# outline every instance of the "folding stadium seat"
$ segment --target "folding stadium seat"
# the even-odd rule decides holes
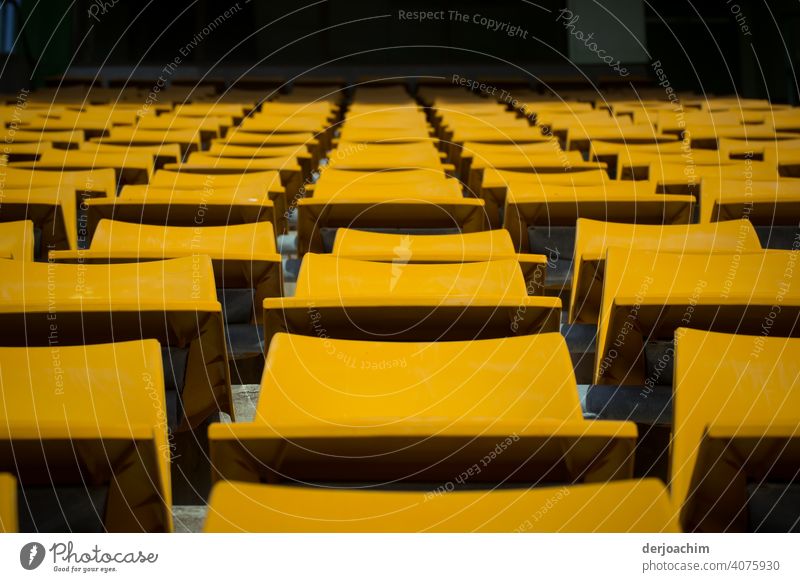
[[[212,173],[178,172],[165,169],[155,173],[150,185],[157,188],[168,188],[178,190],[193,190],[204,193],[200,197],[209,201],[214,194],[224,189],[256,188],[259,195],[257,200],[249,201],[263,204],[267,196],[275,205],[275,224],[278,229],[283,227],[284,221],[283,212],[285,208],[286,190],[282,185],[280,175],[276,172],[259,171],[244,173]]]
[[[224,481],[217,483],[212,491],[204,533],[236,532],[322,532],[447,533],[487,532],[506,533],[517,532],[630,533],[679,532],[666,489],[657,479],[638,481],[631,480],[561,487],[445,492],[432,497],[431,492],[372,491],[311,488]]]
[[[85,152],[80,150],[72,151],[50,150],[42,154],[36,162],[18,162],[10,165],[13,167],[33,170],[38,173],[45,172],[60,172],[89,171],[99,169],[110,169],[114,171],[117,183],[121,185],[136,184],[147,184],[154,169],[155,163],[154,154],[125,151],[114,153]]]
[[[28,218],[53,230],[44,237],[57,239],[49,240],[46,244],[60,244],[65,240],[69,241],[69,247],[60,246],[55,248],[76,248],[85,242],[86,235],[85,216],[85,199],[99,197],[112,198],[116,196],[117,183],[114,171],[110,169],[98,169],[78,171],[42,172],[21,168],[9,167],[4,169],[6,195],[14,195],[13,205],[25,204],[28,200],[24,191],[31,190],[36,199],[36,205],[42,204],[49,210],[39,207],[35,213],[28,214],[24,208],[21,215],[16,211],[7,214],[3,210],[4,220],[16,220]],[[66,231],[66,236],[62,237],[59,224],[63,221]],[[5,199],[4,205],[11,204],[13,200]],[[11,190],[23,190],[15,193]],[[48,213],[54,212],[53,217]]]
[[[251,133],[239,131],[238,128],[233,128],[227,132],[225,137],[212,140],[211,147],[218,146],[235,146],[264,148],[305,145],[314,157],[314,165],[325,155],[325,149],[313,132],[269,134]]]
[[[0,229],[4,230],[22,221],[31,221],[33,228],[32,238],[29,243],[35,258],[46,257],[48,250],[78,248],[78,224],[75,195],[75,191],[70,189],[61,189],[57,186],[48,188],[7,188],[2,191],[2,204],[0,204]],[[5,247],[4,258],[17,258],[17,251],[12,249],[18,248],[15,244],[13,248]]]
[[[244,146],[221,144],[211,144],[207,151],[203,152],[202,156],[195,154],[190,155],[190,159],[193,163],[199,159],[209,161],[214,158],[255,161],[266,159],[276,160],[280,158],[287,161],[283,166],[288,168],[293,160],[300,169],[301,176],[309,177],[316,168],[319,163],[320,158],[313,153],[314,148],[310,148],[305,144],[278,146],[261,145],[257,146]]]
[[[611,183],[599,186],[566,186],[547,184],[519,184],[512,182],[506,200],[503,227],[509,231],[514,246],[518,251],[545,254],[548,258],[547,287],[559,291],[568,289],[571,284],[572,263],[575,246],[575,222],[581,218],[617,222],[648,224],[690,224],[695,200],[691,196],[655,194],[648,182]]]
[[[0,473],[0,533],[17,533],[19,530],[18,522],[17,499],[17,485],[16,480],[11,474],[5,473]]]
[[[87,201],[87,213],[86,230],[91,241],[100,220],[107,219],[157,226],[207,227],[233,225],[261,222],[273,222],[275,218],[284,219],[280,222],[282,230],[286,222],[283,213],[278,214],[268,192],[263,184],[247,183],[240,186],[214,186],[212,181],[210,186],[193,187],[185,182],[181,187],[159,186],[126,186],[118,198],[91,200]]]
[[[17,504],[20,532],[168,532],[172,530],[170,479],[170,447],[168,443],[161,350],[157,341],[147,340],[95,345],[0,348],[0,471],[13,474],[21,487]]]
[[[633,144],[650,144],[667,143],[675,140],[676,136],[659,133],[652,127],[646,124],[639,124],[630,126],[608,125],[584,125],[574,126],[569,129],[567,135],[566,150],[579,150],[583,152],[588,152],[593,141],[606,141]]]
[[[178,144],[181,149],[182,156],[186,156],[190,152],[200,149],[202,141],[200,133],[192,130],[171,130],[165,131],[123,127],[121,128],[112,128],[107,136],[89,140],[96,143],[110,145],[133,146],[158,146],[168,144]]]
[[[302,169],[295,156],[287,156],[271,158],[244,159],[240,158],[225,158],[212,156],[205,153],[195,152],[190,154],[186,162],[178,164],[165,164],[165,170],[183,174],[219,175],[242,176],[250,173],[278,175],[281,183],[285,190],[286,198],[300,197],[304,179]]]
[[[516,117],[507,113],[495,115],[475,115],[459,114],[459,117],[455,117],[455,111],[447,115],[437,129],[437,137],[446,142],[456,142],[463,140],[477,141],[472,135],[482,133],[499,134],[503,136],[503,141],[510,141],[515,133],[524,134],[528,133],[542,137],[541,131],[531,126],[526,119]]]
[[[660,132],[670,134],[681,135],[687,130],[693,140],[696,128],[700,133],[707,134],[712,128],[723,132],[743,130],[750,130],[753,126],[742,127],[746,124],[763,124],[764,118],[763,113],[740,111],[736,112],[730,111],[710,112],[706,111],[680,111],[668,110],[658,112],[656,125]]]
[[[38,160],[43,153],[53,149],[53,142],[33,142],[29,143],[3,143],[2,155],[4,155],[9,163],[18,162],[29,162]]]
[[[255,420],[249,423],[212,424],[208,430],[214,480],[261,482],[300,481],[304,483],[445,483],[478,464],[478,470],[466,477],[471,484],[492,483],[561,484],[603,482],[631,478],[632,452],[637,433],[634,423],[584,420],[569,357],[561,334],[545,333],[531,336],[459,342],[412,343],[377,341],[352,341],[281,334],[274,339],[268,353]],[[320,326],[330,323],[323,314]]]
[[[536,124],[545,135],[553,135],[562,143],[566,143],[567,137],[570,130],[588,126],[630,127],[634,125],[632,119],[627,117],[620,118],[611,116],[608,111],[593,111],[574,114],[567,112],[543,112],[536,113]]]
[[[0,257],[9,259],[24,260],[31,261],[34,257],[34,223],[30,220],[20,220],[22,221],[4,222],[0,222]],[[0,214],[0,220],[2,220],[2,214]]]
[[[229,356],[233,374],[241,375],[252,363],[258,369],[263,355],[260,338],[263,300],[267,297],[280,297],[283,293],[282,260],[276,249],[276,238],[271,224],[267,222],[198,227],[196,223],[191,226],[169,227],[137,224],[107,220],[100,220],[89,249],[76,251],[51,251],[49,261],[89,264],[128,263],[207,255],[212,259],[217,295],[222,305]]]
[[[537,187],[544,184],[555,186],[600,186],[607,188],[611,183],[607,171],[599,167],[595,169],[588,169],[576,172],[542,173],[524,172],[492,168],[483,169],[483,177],[479,191],[469,193],[478,197],[490,204],[497,207],[498,211],[504,208],[508,190],[514,185],[523,188]]]
[[[578,152],[559,152],[543,154],[508,153],[477,156],[471,163],[468,177],[466,181],[470,192],[483,194],[483,183],[486,170],[490,169],[529,173],[539,176],[549,174],[556,174],[562,178],[568,174],[599,170],[606,171],[605,165],[597,162],[584,162]],[[487,214],[492,226],[499,227],[501,220],[499,209],[504,207],[505,199],[497,199],[490,194],[483,198],[486,202]]]
[[[246,105],[239,105],[231,103],[224,103],[212,102],[210,103],[184,103],[176,105],[173,110],[173,114],[178,117],[217,118],[232,118],[233,124],[238,126],[250,110]]]
[[[0,130],[0,141],[5,143],[26,144],[51,143],[53,148],[62,149],[70,149],[77,148],[80,143],[85,139],[83,131],[56,131],[44,132],[19,129],[15,131],[7,129],[4,131]]]
[[[507,145],[511,144],[539,144],[546,143],[550,145],[552,151],[560,149],[560,144],[554,138],[542,135],[535,127],[498,128],[482,126],[476,126],[456,130],[450,133],[444,142],[449,160],[456,164],[460,164],[460,157],[465,143],[473,143]]]
[[[63,123],[72,123],[75,127],[80,128],[85,127],[87,123],[92,124],[105,125],[114,127],[123,126],[131,126],[136,125],[139,119],[138,111],[134,109],[119,108],[112,106],[93,106],[85,108],[81,111],[71,111],[59,115],[58,120]]]
[[[332,132],[330,125],[324,117],[306,117],[296,116],[288,117],[277,115],[260,115],[248,117],[237,128],[237,133],[252,133],[268,135],[278,134],[311,133],[321,142],[326,149],[330,147]]]
[[[416,170],[369,172],[342,171],[334,169],[325,169],[317,183],[305,189],[311,196],[298,200],[297,246],[299,255],[309,252],[324,252],[332,246],[332,241],[326,244],[326,236],[340,227],[387,230],[397,232],[475,232],[484,230],[485,220],[484,201],[473,198],[467,198],[462,195],[460,183],[456,179],[448,178],[439,170]]]
[[[271,101],[263,103],[260,112],[272,116],[283,116],[287,117],[298,116],[310,116],[314,117],[319,116],[329,121],[333,121],[339,114],[339,106],[332,102],[326,101],[292,102]]]
[[[520,109],[528,114],[533,114],[537,120],[537,124],[539,124],[539,116],[545,116],[549,114],[572,114],[580,116],[594,112],[591,103],[575,101],[564,101],[560,100],[556,101],[526,100],[525,95],[517,95],[515,92],[515,97],[518,97],[518,101],[523,102]]]
[[[46,134],[50,132],[79,131],[83,131],[87,139],[102,137],[107,135],[112,125],[109,121],[96,118],[88,119],[84,118],[62,119],[49,117],[38,120],[32,120],[28,122],[24,122],[20,126],[24,131],[39,132]]]
[[[600,310],[604,277],[606,253],[610,247],[626,247],[649,251],[673,253],[754,252],[762,250],[755,230],[750,222],[744,219],[705,224],[654,225],[640,224],[624,224],[579,218],[577,222],[569,315],[569,323],[597,323]]]
[[[428,129],[428,122],[422,109],[415,105],[411,107],[381,106],[359,106],[355,103],[349,109],[342,125],[356,129],[369,129],[388,128],[418,130]]]
[[[800,109],[792,108],[793,109],[772,111],[765,114],[765,124],[773,129],[777,133],[800,133]]]
[[[795,242],[800,233],[800,180],[792,179],[780,179],[764,181],[713,181],[708,184],[704,183],[700,199],[700,223],[747,218],[754,226],[764,248],[778,248],[791,249],[797,246]]]
[[[790,107],[790,105],[774,104],[764,99],[744,99],[738,96],[713,98],[701,97],[692,100],[684,100],[684,107],[696,107],[704,111],[715,112],[728,111],[732,110],[737,111],[768,111],[786,109]]]
[[[412,235],[374,232],[344,228],[339,228],[336,233],[331,255],[341,258],[391,263],[399,268],[410,263],[466,263],[513,259],[519,262],[529,295],[542,294],[546,275],[547,257],[540,255],[516,254],[507,230],[498,230],[461,234],[442,234]]]
[[[506,143],[487,143],[466,141],[461,145],[460,154],[459,174],[463,177],[468,177],[472,160],[476,157],[490,160],[494,157],[507,155],[550,156],[557,155],[572,162],[584,162],[578,152],[564,152],[556,142],[551,140],[525,143],[510,142]]]
[[[676,328],[689,326],[710,331],[761,334],[767,325],[772,336],[797,336],[800,332],[800,291],[787,283],[786,272],[790,273],[796,258],[794,251],[770,250],[746,253],[742,252],[702,254],[641,251],[622,247],[610,247],[606,257],[595,366],[595,384],[668,384],[672,372],[670,350]],[[777,304],[780,314],[771,317]]]
[[[698,148],[717,149],[719,144],[719,140],[724,138],[753,141],[771,141],[797,138],[797,134],[776,132],[772,127],[755,125],[735,126],[695,125],[687,130],[692,147]]]
[[[617,157],[616,179],[621,180],[649,180],[650,167],[667,167],[666,174],[661,173],[662,179],[672,180],[669,169],[679,166],[684,166],[684,177],[687,173],[686,167],[691,168],[690,173],[696,167],[743,166],[741,161],[725,157],[723,153],[717,150],[709,150],[695,149],[676,153],[629,151],[620,152]]]
[[[185,429],[197,426],[217,411],[232,413],[230,387],[221,307],[217,299],[212,265],[210,257],[200,255],[186,258],[130,264],[102,265],[32,263],[0,259],[0,273],[5,286],[0,302],[0,344],[7,346],[53,346],[54,340],[63,351],[65,346],[148,338],[158,339],[164,347],[167,377],[167,397],[170,425]]]
[[[716,183],[723,180],[738,180],[744,182],[756,180],[775,180],[779,177],[777,165],[764,162],[750,162],[738,160],[733,160],[739,163],[716,166],[697,165],[690,160],[686,160],[682,163],[651,163],[648,175],[649,180],[658,184],[659,191],[670,193],[692,194],[696,196],[702,195],[702,186]]]
[[[671,449],[671,495],[682,525],[688,531],[713,532],[797,532],[800,515],[798,500],[798,468],[800,464],[800,419],[800,369],[799,365],[800,340],[771,337],[762,333],[755,336],[712,333],[680,328],[676,334],[677,353],[675,376],[674,433]]]
[[[450,164],[444,163],[444,154],[438,151],[433,145],[423,144],[355,144],[339,143],[337,148],[329,153],[327,168],[356,171],[397,170],[416,170],[421,169],[440,170],[452,175],[455,168]]]
[[[357,127],[346,124],[341,127],[338,140],[342,142],[373,144],[406,144],[428,142],[438,145],[438,139],[433,137],[431,129],[424,126],[417,126],[409,128],[387,127]]]
[[[277,253],[275,236],[271,223],[264,222],[219,226],[159,226],[122,222],[103,219],[98,223],[89,249],[70,251],[50,251],[49,261],[92,264],[128,263],[207,255],[211,258],[217,288],[228,291],[220,293],[227,321],[239,322],[260,321],[263,313],[261,306],[265,298],[282,296],[281,256]],[[237,291],[246,291],[247,300],[244,306]],[[229,294],[231,299],[230,306],[225,301]]]
[[[200,133],[201,142],[208,143],[213,139],[224,135],[227,129],[234,124],[232,118],[228,117],[182,117],[168,114],[157,116],[150,115],[142,118],[137,128],[150,131],[176,131],[187,130]]]
[[[618,178],[617,164],[619,156],[628,153],[648,153],[656,155],[666,155],[670,156],[685,155],[683,161],[691,159],[692,151],[688,142],[680,141],[674,141],[651,144],[635,144],[608,142],[592,140],[588,155],[588,160],[607,164],[609,174],[613,177]]]
[[[105,144],[107,143],[84,142],[79,145],[80,152],[107,153],[116,153],[120,154],[124,152],[135,154],[145,154],[153,156],[155,170],[161,169],[166,163],[179,163],[182,159],[181,145],[175,144],[149,145],[134,145],[128,146]]]
[[[451,264],[381,263],[338,258],[334,256],[309,253],[304,256],[293,297],[264,300],[265,341],[268,346],[275,334],[284,331],[315,336],[321,317],[328,335],[339,338],[402,340],[468,339],[478,337],[499,337],[556,330],[560,322],[561,301],[556,297],[529,296],[519,263],[510,259],[484,262]]]

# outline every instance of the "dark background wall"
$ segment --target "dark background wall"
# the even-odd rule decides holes
[[[554,0],[430,1],[356,0],[234,1],[107,0],[23,0],[3,3],[3,12],[16,3],[18,24],[12,54],[6,55],[0,83],[5,90],[38,84],[48,77],[65,73],[94,76],[151,76],[181,55],[181,75],[235,76],[242,74],[292,75],[308,70],[315,75],[404,74],[468,72],[502,75],[575,75],[579,69],[593,77],[609,73],[605,64],[575,66],[570,59],[567,30],[554,19],[561,8],[581,6],[579,1]],[[736,91],[745,96],[769,97],[776,101],[797,102],[797,83],[792,65],[800,52],[800,3],[795,0],[630,0],[631,10],[644,3],[644,43],[651,60],[660,60],[675,89],[721,94]],[[527,39],[513,37],[477,25],[448,19],[422,23],[398,20],[398,10],[454,10],[471,15],[477,14],[519,26],[527,32]],[[184,57],[180,54],[202,29],[217,19],[217,24]],[[594,24],[607,34],[626,35],[626,30],[608,30],[608,24]],[[631,64],[631,71],[647,74],[648,64]],[[582,20],[581,29],[591,31],[593,23]],[[229,17],[218,20],[228,10]]]

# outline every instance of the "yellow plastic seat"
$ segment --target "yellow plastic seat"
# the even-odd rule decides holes
[[[326,118],[330,118],[336,115],[340,108],[332,102],[324,100],[310,100],[307,102],[293,102],[271,101],[262,104],[261,112],[271,116],[296,116],[321,115]]]
[[[68,251],[50,251],[49,261],[92,264],[128,263],[207,255],[211,258],[217,288],[225,289],[254,289],[253,305],[258,306],[255,310],[255,318],[260,321],[263,312],[260,306],[266,297],[282,296],[282,281],[281,256],[277,253],[275,236],[271,223],[265,221],[235,225],[215,226],[160,226],[130,223],[103,219],[99,221],[89,249]]]
[[[219,227],[252,223],[272,222],[277,214],[274,204],[262,184],[251,183],[236,187],[219,187],[209,186],[192,189],[189,184],[184,188],[177,188],[153,186],[125,186],[118,198],[91,200],[87,201],[87,231],[91,242],[99,222],[105,219],[137,224],[167,227]]]
[[[507,230],[484,231],[464,234],[416,235],[384,233],[342,228],[337,230],[331,254],[341,258],[391,263],[400,266],[410,263],[436,264],[441,263],[463,263],[513,259],[519,262],[529,295],[542,294],[544,285],[547,259],[544,255],[517,255]]]
[[[748,516],[748,506],[756,494],[748,490],[748,484],[759,488],[770,483],[796,483],[800,456],[800,423],[797,412],[800,408],[800,340],[760,335],[734,335],[679,329],[677,333],[674,418],[674,434],[671,447],[671,496],[682,525],[688,531],[714,532],[777,531],[764,524],[768,518],[780,517],[783,523],[796,528],[797,507],[786,507],[787,503],[770,504],[767,517]]]
[[[580,155],[573,157],[575,152],[561,152],[557,153],[540,155],[506,154],[476,157],[471,163],[467,184],[470,192],[483,196],[487,204],[487,213],[493,226],[499,226],[500,222],[499,209],[505,205],[505,198],[500,199],[495,196],[495,192],[483,189],[485,172],[489,169],[500,170],[539,175],[557,174],[561,180],[569,174],[598,171],[606,171],[605,164],[594,162],[585,162],[580,160]]]
[[[22,168],[9,167],[4,169],[5,179],[4,188],[12,189],[47,188],[59,187],[64,190],[72,190],[76,195],[76,201],[83,195],[91,198],[98,197],[105,197],[112,198],[116,196],[117,186],[116,177],[114,171],[110,169],[94,169],[90,170],[47,172],[34,171]]]
[[[432,142],[434,139],[431,134],[431,130],[427,127],[421,126],[417,126],[409,128],[363,127],[357,127],[346,124],[340,129],[339,140],[343,142],[356,143],[380,144],[382,143],[403,144]]]
[[[672,341],[674,332],[679,326],[727,333],[762,334],[764,322],[768,320],[772,336],[794,336],[798,334],[797,320],[800,315],[800,289],[786,284],[785,271],[792,268],[793,251],[770,250],[755,252],[700,254],[639,251],[631,248],[612,247],[607,250],[595,365],[595,383],[642,385],[648,377],[645,353],[645,342]],[[780,302],[780,315],[774,318],[768,317],[776,302]]]
[[[183,156],[192,151],[199,150],[201,146],[201,136],[199,132],[191,130],[176,130],[164,131],[122,127],[110,129],[109,135],[102,138],[94,138],[89,141],[101,144],[131,146],[155,146],[167,144],[179,144]]]
[[[670,533],[679,531],[677,521],[672,515],[668,494],[658,479],[617,481],[601,484],[509,490],[443,492],[435,496],[428,492],[369,491],[294,487],[236,482],[219,482],[213,487],[204,529],[206,533],[264,532],[391,533],[466,533],[470,532],[497,533],[527,532],[534,533]]]
[[[461,176],[468,176],[472,160],[476,157],[490,159],[496,156],[515,155],[526,155],[536,158],[550,156],[568,160],[571,163],[584,162],[579,152],[572,152],[568,154],[562,151],[558,142],[551,140],[547,141],[538,141],[526,143],[487,143],[467,141],[461,145],[459,159],[459,171]]]
[[[4,131],[0,130],[0,140],[4,143],[26,144],[37,143],[51,143],[53,147],[66,149],[76,147],[85,140],[84,132],[79,130],[71,131],[48,132],[34,131],[23,129],[19,129],[13,132],[7,129]]]
[[[566,342],[558,332],[532,336],[460,342],[412,343],[376,341],[351,341],[283,334],[276,336],[268,352],[255,419],[248,423],[212,424],[208,429],[214,480],[258,481],[345,482],[351,483],[417,481],[432,483],[449,481],[496,449],[500,451],[471,479],[473,483],[523,482],[528,484],[598,482],[631,478],[636,426],[627,422],[584,420]],[[319,323],[329,324],[324,314]]]
[[[573,227],[579,218],[588,218],[598,220],[644,224],[690,224],[694,200],[689,196],[656,194],[647,182],[611,182],[598,186],[566,186],[546,184],[527,185],[512,181],[506,200],[503,226],[510,234],[516,249],[521,252],[531,252],[529,230],[537,227],[545,231],[552,227],[563,226]]]
[[[287,197],[294,197],[299,195],[303,180],[302,170],[295,157],[291,156],[271,158],[245,159],[215,157],[199,153],[192,153],[186,163],[165,165],[164,170],[185,174],[218,175],[229,175],[233,178],[247,174],[255,174],[262,175],[267,174],[278,175]],[[279,204],[279,209],[283,208]]]
[[[247,202],[262,205],[266,204],[268,198],[274,205],[274,217],[273,222],[278,232],[284,232],[286,223],[285,211],[288,204],[286,192],[280,173],[273,171],[258,171],[243,173],[210,173],[178,172],[165,169],[155,172],[149,186],[157,188],[165,188],[177,190],[192,190],[196,192],[195,200],[208,202],[217,194],[222,195],[226,192],[243,192],[236,195],[237,203],[246,201],[242,198],[246,190],[248,198],[253,196],[253,189],[258,189],[257,200]]]
[[[319,160],[314,151],[316,146],[312,144],[296,144],[276,146],[268,145],[245,146],[220,143],[212,143],[207,151],[208,156],[227,158],[255,159],[284,157],[288,159],[295,158],[300,165],[304,175],[308,176],[316,166]]]
[[[766,181],[760,180],[747,181],[731,180],[712,181],[709,185],[704,183],[700,198],[700,223],[746,218],[758,226],[796,226],[800,221],[800,180],[788,179],[779,179]]]
[[[577,222],[569,317],[569,323],[597,323],[600,309],[605,266],[606,253],[609,247],[631,247],[641,250],[664,252],[706,253],[715,252],[746,252],[762,250],[759,239],[751,223],[747,220],[734,220],[710,224],[648,225],[638,224],[624,224],[579,218]]]
[[[614,125],[581,125],[570,127],[567,134],[567,144],[565,149],[572,150],[588,151],[593,141],[605,141],[635,144],[654,144],[675,141],[676,136],[659,133],[652,127],[646,124],[624,126]]]
[[[106,143],[84,142],[79,145],[79,150],[83,152],[108,153],[118,153],[127,152],[135,154],[143,154],[152,155],[154,162],[154,169],[158,170],[168,163],[177,163],[181,161],[182,157],[181,147],[177,144],[147,145],[133,145],[129,146],[105,144]]]
[[[39,120],[33,120],[20,124],[25,131],[40,132],[47,134],[49,132],[78,131],[82,131],[87,139],[102,137],[107,135],[112,126],[109,121],[95,118],[93,119],[84,119],[77,118],[60,120],[59,118],[50,117]]]
[[[18,162],[30,162],[38,160],[43,153],[53,149],[53,142],[32,142],[30,143],[3,143],[2,155],[5,155],[9,163]]]
[[[621,180],[648,180],[650,167],[663,165],[676,166],[681,164],[699,166],[734,166],[741,165],[741,161],[727,158],[719,150],[707,150],[695,149],[676,153],[631,151],[621,152],[617,157],[616,179]]]
[[[34,257],[34,223],[30,220],[20,220],[22,221],[0,222],[0,252],[6,258],[21,260],[32,261]],[[0,220],[2,220],[4,213],[0,213]],[[3,204],[5,207],[5,200]]]
[[[281,330],[315,336],[316,314],[321,314],[327,334],[338,338],[366,338],[398,341],[465,339],[479,337],[496,337],[558,330],[561,302],[556,297],[528,296],[520,265],[515,259],[473,263],[447,264],[393,264],[343,259],[332,256],[309,253],[303,259],[293,297],[264,300],[266,345]]]
[[[175,358],[185,357],[185,374],[181,375],[181,365],[171,360],[174,385],[180,399],[183,416],[179,421],[181,428],[195,427],[216,411],[232,413],[231,395],[221,308],[217,298],[211,258],[201,255],[164,261],[110,265],[54,264],[5,260],[0,260],[0,274],[4,283],[4,293],[0,299],[0,320],[3,331],[0,341],[9,346],[49,346],[55,338],[61,348],[71,345],[152,338],[178,351]]]
[[[153,131],[176,131],[187,130],[200,133],[201,142],[210,142],[212,139],[223,136],[227,128],[232,126],[233,122],[232,118],[219,117],[183,117],[172,115],[161,115],[156,117],[152,116],[146,116],[141,119],[137,126],[138,129]]]
[[[222,117],[228,117],[232,118],[235,124],[239,124],[248,112],[249,107],[241,104],[211,102],[213,103],[183,103],[176,105],[173,111],[173,115],[181,117],[197,117],[201,118]]]
[[[755,125],[737,126],[695,125],[686,129],[686,135],[694,148],[717,148],[720,139],[724,138],[754,141],[771,141],[785,139],[796,139],[798,135],[786,132],[780,133],[775,131],[772,127]]]
[[[673,194],[691,194],[702,197],[703,186],[710,187],[717,183],[730,180],[744,182],[778,180],[778,170],[777,165],[764,162],[757,162],[747,163],[739,161],[738,163],[721,166],[705,166],[694,164],[690,162],[681,164],[659,163],[652,163],[649,170],[649,181],[657,183],[660,191]]]
[[[17,495],[17,485],[16,480],[10,473],[0,473],[0,533],[17,533],[19,528],[18,523]]]
[[[447,178],[437,170],[392,171],[372,173],[353,172],[325,169],[315,187],[305,189],[313,195],[298,200],[297,246],[299,255],[309,252],[321,252],[325,250],[324,232],[337,228],[420,229],[438,229],[457,230],[464,233],[482,231],[485,223],[484,201],[462,196],[460,182]]]
[[[86,124],[95,124],[98,126],[114,127],[125,126],[135,126],[140,118],[136,109],[119,109],[111,107],[103,107],[91,106],[81,111],[71,111],[63,113],[58,116],[58,120],[63,123],[70,123],[76,127],[81,128],[86,126]]]
[[[93,152],[52,150],[42,154],[37,161],[12,163],[12,167],[24,168],[39,172],[53,171],[57,172],[74,171],[90,171],[98,169],[110,169],[114,171],[117,182],[122,185],[135,184],[147,184],[153,173],[155,162],[153,154],[127,151],[117,153],[105,152]]]
[[[525,144],[548,143],[558,145],[558,141],[550,137],[542,135],[540,131],[534,127],[526,126],[507,128],[476,126],[457,129],[451,132],[443,131],[441,137],[449,144],[448,151],[449,159],[455,163],[459,163],[460,151],[464,143],[501,144]]]
[[[331,129],[330,125],[326,120],[319,117],[308,117],[296,116],[288,117],[280,115],[260,115],[256,117],[248,117],[236,129],[236,133],[250,133],[267,135],[280,134],[312,133],[316,139],[319,139],[326,149],[330,147]]]
[[[71,518],[91,522],[98,511],[103,528],[110,532],[167,532],[172,531],[170,469],[170,447],[168,443],[161,350],[155,339],[95,345],[28,347],[0,347],[0,471],[12,472],[21,485],[21,509],[32,512],[24,521],[45,532],[63,519],[69,528]],[[79,489],[83,503],[89,503],[90,488],[108,487],[105,502],[84,511],[89,515],[65,516],[71,503],[59,503],[59,489],[65,487]],[[42,515],[51,504],[54,512]]]
[[[658,112],[657,121],[657,127],[662,133],[681,134],[685,131],[692,133],[695,128],[707,131],[711,128],[723,131],[734,129],[738,130],[751,128],[744,128],[744,124],[764,124],[764,114],[757,112],[749,112],[742,110],[735,112],[729,110],[716,112],[708,111],[673,111],[667,110]]]
[[[479,191],[470,193],[485,200],[495,200],[499,203],[498,208],[502,208],[501,200],[506,200],[508,189],[511,183],[516,183],[522,186],[538,185],[543,184],[570,186],[603,185],[611,182],[605,169],[588,170],[579,172],[543,173],[533,173],[486,168],[483,177]]]
[[[35,256],[46,256],[47,250],[73,249],[77,248],[78,238],[76,204],[74,190],[52,188],[27,188],[6,189],[2,190],[2,204],[0,204],[0,230],[11,224],[18,224],[22,221],[30,221],[41,238],[38,248],[34,248],[35,240],[33,232],[28,242]],[[16,243],[12,247],[6,246],[6,258],[17,258]]]
[[[439,170],[452,174],[455,169],[449,164],[444,163],[443,159],[444,155],[431,145],[427,144],[351,144],[340,142],[337,148],[328,155],[328,168],[333,169],[355,171],[372,171],[389,169],[394,170],[405,170],[424,169]]]
[[[235,146],[263,148],[305,145],[313,156],[315,166],[325,154],[325,148],[312,132],[270,134],[251,133],[238,131],[237,128],[231,128],[224,137],[212,140],[211,148],[222,146],[223,147]]]
[[[619,180],[618,163],[619,156],[628,153],[647,153],[656,155],[660,154],[670,156],[684,155],[683,162],[692,158],[692,150],[688,141],[681,140],[649,144],[631,144],[623,142],[607,142],[599,140],[592,140],[588,155],[588,160],[606,163],[610,174]],[[656,157],[656,161],[660,158]]]

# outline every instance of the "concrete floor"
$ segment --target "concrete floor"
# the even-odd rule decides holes
[[[174,532],[179,533],[197,533],[201,531],[207,514],[207,505],[173,505]],[[250,422],[254,419],[260,389],[260,385],[256,384],[232,385],[234,410],[238,422]],[[222,422],[230,422],[230,417],[224,414],[220,416]]]

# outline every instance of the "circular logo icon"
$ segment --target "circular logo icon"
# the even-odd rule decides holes
[[[20,562],[23,568],[27,570],[33,570],[40,566],[44,559],[46,552],[44,546],[37,542],[30,542],[23,546],[20,552]]]

